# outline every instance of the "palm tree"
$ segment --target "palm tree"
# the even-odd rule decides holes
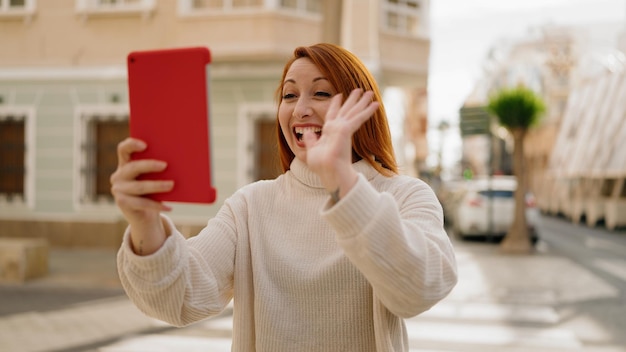
[[[526,174],[524,170],[524,138],[530,128],[539,121],[539,117],[545,110],[545,105],[541,97],[536,94],[530,89],[523,86],[512,88],[502,89],[489,98],[487,110],[498,118],[499,123],[510,132],[514,140],[513,163],[513,171],[517,181],[517,188],[515,192],[515,210],[513,223],[501,244],[501,249],[508,253],[531,253],[532,246],[528,230],[526,215]]]

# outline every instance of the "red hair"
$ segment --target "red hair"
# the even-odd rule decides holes
[[[285,65],[281,81],[276,93],[276,99],[279,106],[282,100],[282,93],[285,77],[293,62],[301,58],[309,58],[324,75],[338,93],[343,93],[344,100],[355,88],[360,88],[366,91],[371,90],[374,94],[373,101],[378,101],[380,105],[372,117],[365,122],[354,134],[352,140],[352,153],[354,162],[364,159],[381,173],[388,176],[398,173],[388,122],[379,89],[374,78],[364,65],[354,54],[336,45],[325,43],[296,48],[291,59]],[[277,122],[278,146],[282,168],[284,172],[288,170],[295,156],[286,141],[279,123]]]

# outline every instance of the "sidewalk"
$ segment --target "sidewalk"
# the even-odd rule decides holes
[[[625,352],[626,347],[620,345],[610,328],[577,313],[577,305],[620,297],[618,290],[584,268],[565,258],[551,254],[540,247],[537,254],[526,256],[507,256],[499,254],[497,245],[466,242],[456,244],[460,278],[458,285],[446,299],[429,311],[407,322],[412,351],[548,351]],[[47,278],[27,283],[20,290],[49,292],[55,290],[72,294],[82,290],[98,291],[102,294],[101,298],[0,316],[0,352],[27,352],[44,351],[67,352],[87,351],[92,352],[119,352],[230,351],[231,317],[229,309],[220,316],[182,329],[177,329],[143,315],[130,303],[121,290],[115,267],[115,250],[90,250],[67,249],[51,251],[50,272]],[[0,300],[5,306],[4,291],[0,289]],[[622,311],[613,313],[626,315],[626,306]]]

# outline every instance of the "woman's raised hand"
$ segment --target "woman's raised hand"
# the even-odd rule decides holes
[[[140,174],[163,171],[167,166],[164,161],[154,160],[131,160],[131,153],[143,151],[147,146],[143,141],[132,138],[128,138],[118,144],[117,152],[118,156],[118,166],[116,170],[111,176],[111,191],[117,205],[130,225],[134,250],[139,254],[149,254],[160,247],[165,238],[165,232],[159,215],[160,211],[168,211],[172,209],[161,202],[155,201],[143,196],[149,194],[170,191],[173,187],[173,181],[151,180],[137,180]]]
[[[356,173],[352,167],[352,136],[359,129],[361,125],[369,119],[379,107],[379,103],[372,100],[375,94],[371,91],[364,92],[360,89],[354,89],[342,105],[342,97],[340,93],[333,97],[326,115],[322,133],[319,140],[313,131],[304,134],[304,141],[307,148],[306,161],[309,168],[321,178],[325,188],[330,192],[340,191],[342,197],[352,186],[356,181]]]

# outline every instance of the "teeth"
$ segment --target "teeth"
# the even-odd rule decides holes
[[[317,127],[309,126],[307,127],[295,127],[294,130],[297,140],[301,141],[303,138],[304,134],[306,131],[310,131],[315,133],[319,136],[320,136],[322,132],[322,127]]]
[[[311,131],[315,133],[319,133],[323,130],[322,129],[321,127],[295,127],[295,133],[299,134],[303,134],[307,131]]]

